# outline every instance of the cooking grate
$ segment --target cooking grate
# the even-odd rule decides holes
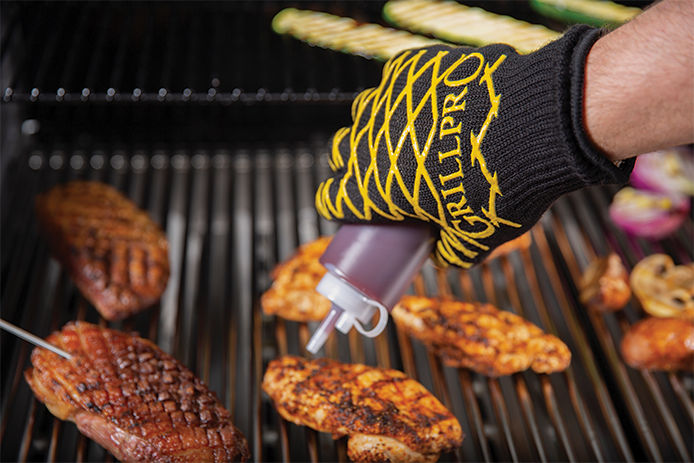
[[[380,63],[307,46],[294,39],[279,36],[271,31],[271,18],[287,3],[267,2],[232,2],[226,5],[218,2],[42,2],[7,3],[3,5],[2,65],[5,70],[1,85],[3,101],[49,102],[55,103],[106,102],[124,103],[158,102],[219,104],[273,102],[351,102],[357,91],[376,81],[381,71]],[[379,20],[381,2],[353,2],[340,6],[316,2],[312,8],[331,10],[363,20]]]
[[[270,284],[269,272],[278,260],[288,258],[299,244],[335,230],[334,225],[319,218],[312,205],[317,180],[327,174],[325,139],[301,144],[222,149],[131,148],[111,151],[39,149],[14,160],[12,176],[4,183],[2,216],[2,317],[43,336],[75,318],[105,324],[74,287],[38,236],[33,209],[33,196],[57,183],[79,178],[109,182],[131,197],[165,228],[170,243],[171,279],[159,306],[111,327],[139,331],[178,357],[215,390],[249,440],[255,461],[346,461],[346,442],[282,421],[258,387],[267,361],[285,353],[302,355],[313,326],[262,316],[258,297]],[[412,286],[415,293],[491,302],[520,314],[563,339],[574,353],[570,370],[547,376],[527,372],[494,380],[446,366],[390,323],[386,333],[374,340],[361,338],[356,332],[331,338],[326,348],[327,355],[345,361],[402,369],[436,394],[457,416],[467,436],[459,451],[442,459],[472,461],[692,461],[693,380],[692,375],[638,372],[623,365],[617,347],[625,328],[642,316],[635,302],[618,314],[589,315],[577,300],[576,279],[593,256],[615,249],[630,267],[649,252],[667,252],[679,262],[692,261],[692,221],[673,237],[657,242],[629,238],[609,223],[605,211],[612,189],[581,191],[558,201],[532,231],[532,248],[491,261],[468,272],[439,271],[428,265]],[[28,364],[29,346],[2,333],[2,415],[0,421],[1,461],[102,461],[110,459],[98,445],[79,435],[74,425],[56,420],[33,396],[20,374]]]

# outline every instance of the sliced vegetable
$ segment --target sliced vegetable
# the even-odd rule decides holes
[[[630,179],[631,184],[635,187],[663,193],[694,196],[694,155],[689,148],[681,147],[644,154],[638,157]]]
[[[616,26],[628,21],[641,12],[640,8],[629,7],[605,0],[530,0],[530,4],[535,10],[544,15],[550,17],[569,23],[583,23],[599,27],[611,25]]]
[[[634,268],[630,277],[630,283],[634,293],[641,303],[645,311],[651,315],[658,317],[676,317],[694,320],[694,264],[676,266],[671,258],[664,254],[654,254],[640,261]]]
[[[391,0],[384,5],[383,14],[385,19],[396,26],[416,32],[433,36],[450,42],[478,46],[494,43],[505,43],[511,45],[520,53],[529,53],[560,37],[561,33],[549,29],[541,25],[533,24],[510,17],[489,12],[477,7],[469,7],[452,0]]]
[[[670,234],[678,228],[686,218],[690,208],[689,198],[639,190],[626,186],[615,195],[609,209],[609,213],[612,220],[627,232],[634,235],[656,239],[662,238]]]

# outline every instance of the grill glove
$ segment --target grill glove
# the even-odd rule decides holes
[[[429,222],[439,230],[433,258],[441,265],[451,264],[465,269],[481,261],[493,248],[527,231],[559,195],[590,185],[627,182],[634,160],[615,166],[590,143],[583,126],[583,87],[585,59],[601,31],[578,25],[557,40],[532,53],[520,56],[511,46],[496,44],[476,49],[439,45],[401,52],[385,64],[380,85],[359,94],[352,105],[353,126],[340,129],[333,137],[330,164],[333,174],[317,188],[316,207],[322,216],[347,223],[419,220]]]

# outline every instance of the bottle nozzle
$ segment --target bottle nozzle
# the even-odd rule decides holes
[[[314,355],[321,349],[334,329],[338,320],[344,312],[344,310],[333,304],[330,311],[323,320],[319,326],[315,331],[306,346],[307,351]]]

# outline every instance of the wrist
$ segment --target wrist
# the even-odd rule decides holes
[[[694,2],[664,1],[651,8],[631,22],[600,38],[591,49],[586,60],[584,98],[584,128],[592,143],[613,163],[639,154],[694,142],[694,97],[691,72],[694,67],[694,52],[691,48],[691,26],[686,24],[694,17]],[[663,22],[668,22],[668,29],[663,29]]]

